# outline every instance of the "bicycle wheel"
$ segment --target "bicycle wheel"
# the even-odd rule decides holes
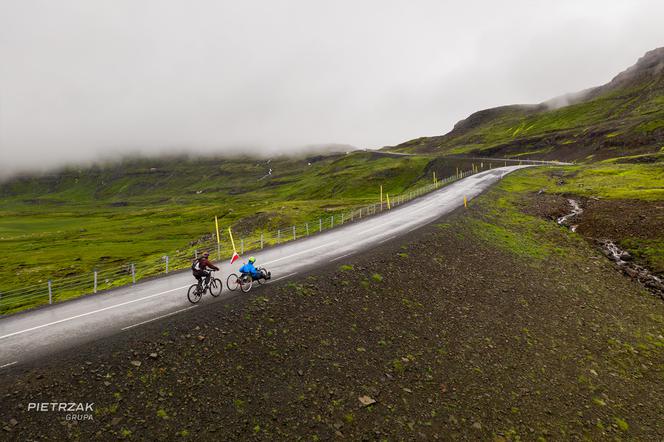
[[[261,268],[260,271],[261,277],[255,281],[260,285],[261,284],[265,284],[267,281],[267,272],[265,269]]]
[[[187,295],[190,302],[194,304],[198,303],[202,297],[202,292],[199,287],[198,284],[191,285],[188,291],[188,295]]]
[[[222,291],[223,285],[221,280],[217,278],[214,278],[210,280],[209,289],[211,295],[215,297],[219,296],[220,295]]]
[[[237,274],[232,273],[228,276],[227,281],[227,286],[230,291],[234,291],[238,288],[240,287],[240,282],[239,278]]]
[[[253,280],[251,276],[247,276],[243,278],[243,282],[242,280],[240,286],[242,292],[247,293],[251,290],[253,282]]]

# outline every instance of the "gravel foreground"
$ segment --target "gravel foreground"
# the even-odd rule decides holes
[[[601,254],[583,241],[576,241],[574,253],[559,252],[540,259],[529,259],[475,237],[469,220],[480,215],[471,208],[448,217],[444,226],[432,226],[306,276],[268,286],[225,302],[214,302],[207,296],[199,308],[86,345],[32,364],[3,370],[0,380],[0,440],[427,440],[435,439],[496,440],[664,440],[664,303],[615,270]],[[30,402],[94,402],[93,421],[67,421],[67,413],[27,410]]]

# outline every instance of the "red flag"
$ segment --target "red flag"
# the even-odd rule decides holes
[[[234,252],[231,259],[230,263],[233,264],[238,258],[239,260],[239,255],[234,250]]]

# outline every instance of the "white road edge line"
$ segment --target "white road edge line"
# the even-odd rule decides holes
[[[297,272],[292,272],[294,273],[291,273],[273,280],[270,281],[270,283],[271,283],[287,278],[297,274]]]
[[[286,256],[270,261],[263,263],[265,265],[271,264],[276,262],[296,256],[301,254],[310,252],[314,250],[338,243],[338,241],[335,241],[302,251]]]
[[[2,368],[5,368],[18,363],[18,361],[16,361],[0,366],[0,370]]]
[[[199,306],[198,305],[194,305],[189,307],[165,314],[142,322],[125,327],[121,329],[123,331],[151,322],[177,314],[181,312],[189,310]]]
[[[355,251],[353,251],[351,252],[346,254],[335,258],[329,261],[332,262],[333,262],[349,256],[355,253]]]
[[[180,290],[188,287],[188,285],[176,288],[155,294],[117,304],[100,309],[66,318],[26,329],[8,334],[0,337],[2,339],[43,328],[60,323],[75,319],[97,313],[115,308],[140,301],[158,296],[178,290]]]

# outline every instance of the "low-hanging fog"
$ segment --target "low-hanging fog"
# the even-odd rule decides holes
[[[482,1],[311,1],[59,0],[4,0],[0,2],[0,170],[2,174],[132,153],[147,154],[170,151],[197,153],[218,152],[269,154],[315,145],[337,143],[372,148],[395,144],[415,137],[446,133],[458,120],[479,109],[503,104],[536,102],[606,82],[646,52],[664,43],[663,1],[540,1],[536,0]]]

